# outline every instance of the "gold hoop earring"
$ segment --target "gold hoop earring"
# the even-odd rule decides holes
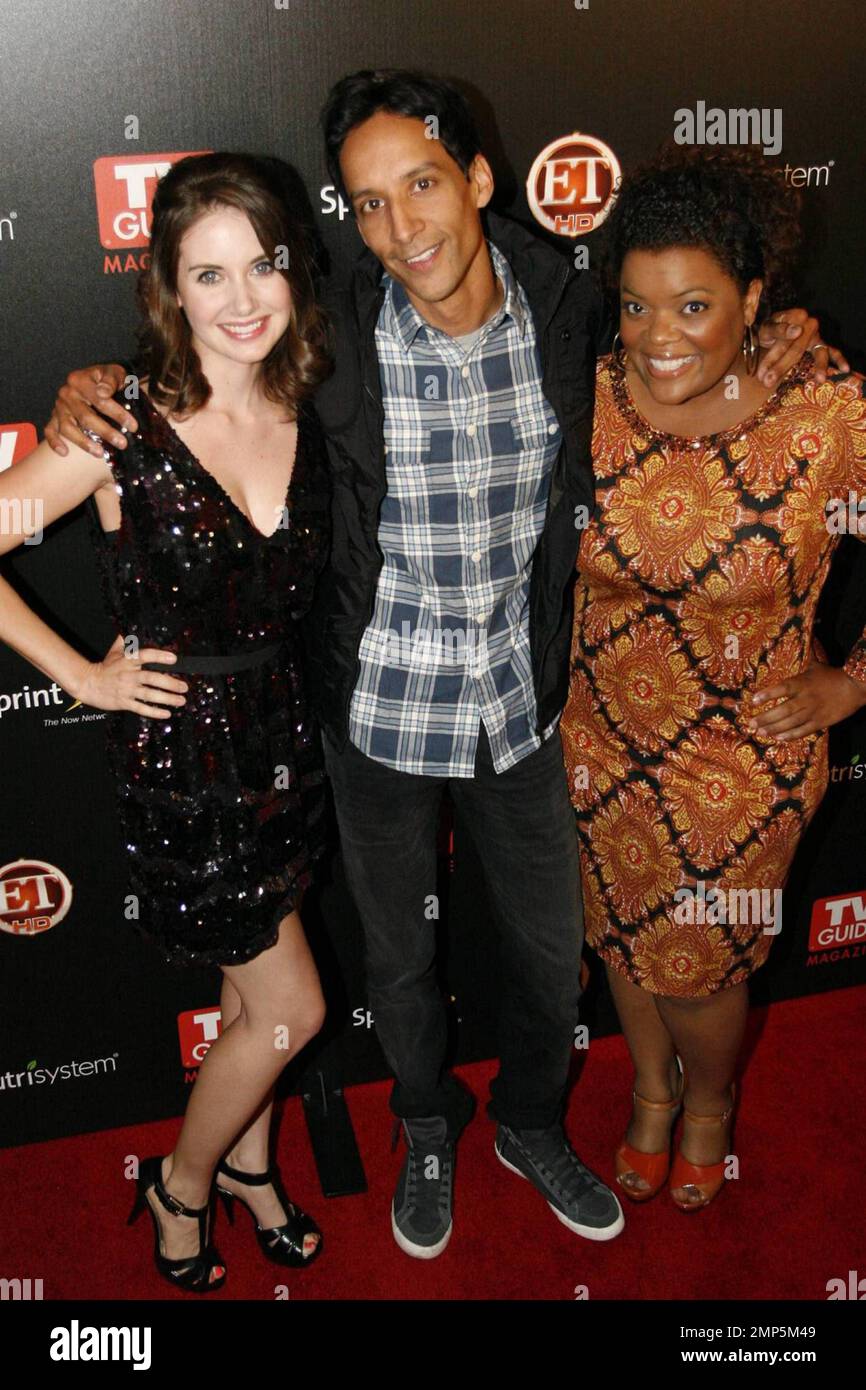
[[[752,325],[748,324],[745,329],[743,339],[742,350],[748,375],[754,375],[757,370],[759,353],[759,346]]]
[[[611,349],[612,354],[620,367],[624,369],[627,365],[627,355],[619,331],[615,333]],[[617,347],[617,340],[619,340],[619,347]]]

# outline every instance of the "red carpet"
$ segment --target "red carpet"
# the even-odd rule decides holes
[[[232,1229],[220,1209],[215,1233],[229,1272],[224,1288],[208,1300],[273,1299],[274,1284],[287,1283],[291,1299],[574,1299],[575,1286],[586,1284],[590,1299],[826,1299],[827,1280],[866,1270],[866,1222],[863,1183],[866,1124],[862,1071],[866,987],[856,987],[752,1011],[735,1141],[741,1171],[706,1211],[686,1215],[675,1209],[665,1191],[647,1205],[624,1204],[627,1229],[614,1241],[595,1244],[573,1235],[555,1219],[535,1189],[504,1168],[493,1155],[494,1126],[483,1113],[492,1061],[457,1069],[479,1100],[479,1112],[459,1143],[456,1169],[454,1234],[444,1254],[431,1262],[412,1260],[396,1247],[390,1229],[390,1202],[403,1154],[403,1140],[392,1155],[386,1083],[350,1088],[348,1100],[370,1189],[360,1196],[326,1200],[321,1194],[298,1098],[286,1103],[280,1127],[279,1158],[289,1194],[314,1213],[326,1237],[323,1255],[308,1271],[282,1270],[260,1257],[248,1213],[239,1209]],[[134,1188],[121,1177],[125,1158],[169,1151],[179,1124],[174,1120],[7,1150],[3,1161],[3,1257],[0,1275],[15,1271],[44,1280],[44,1299],[196,1299],[196,1295],[175,1293],[159,1278],[152,1264],[152,1226],[145,1212],[131,1230],[125,1226]],[[568,1106],[567,1129],[581,1157],[607,1181],[612,1182],[612,1156],[629,1114],[629,1066],[623,1040],[615,1037],[594,1041]]]

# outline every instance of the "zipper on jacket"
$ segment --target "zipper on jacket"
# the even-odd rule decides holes
[[[560,286],[560,291],[555,301],[550,314],[543,328],[543,335],[547,335],[549,331],[549,326],[559,306],[570,276],[570,268],[566,262]],[[547,653],[555,635],[555,632],[548,638],[540,655],[538,673],[539,686],[541,681]],[[536,701],[536,735],[541,738],[543,731],[539,709],[539,692],[537,688],[534,692]],[[550,515],[550,508],[553,478],[551,473],[551,487],[548,497],[546,513],[542,534],[548,523]],[[564,429],[561,449],[566,449]]]
[[[378,541],[378,528],[382,502],[385,494],[383,490],[378,503],[374,541],[380,562],[372,588],[372,594],[367,615],[359,639],[359,645],[375,611],[376,595],[378,579],[384,564],[384,556]],[[348,738],[350,708],[361,667],[360,657],[357,655],[354,675],[350,685],[343,712],[345,729]],[[376,405],[380,418],[382,445],[381,457],[383,470],[385,466],[384,429],[384,407],[376,399],[365,379],[364,389]]]
[[[375,347],[375,328],[384,298],[384,291],[380,282],[377,287],[372,308],[368,313],[363,326],[358,311],[357,282],[352,297],[358,341],[359,354],[365,353],[361,365],[361,377],[364,390],[376,406],[379,417],[379,435],[382,447],[381,454],[383,473],[385,466],[384,427],[384,407],[371,390],[367,378],[367,370],[371,344]],[[380,561],[372,588],[372,595],[367,615],[358,640],[358,649],[374,612],[378,579],[384,564],[384,555],[378,542],[379,516],[384,495],[384,490],[379,499],[374,534],[374,540]],[[343,724],[347,740],[349,735],[349,717],[351,702],[356,686],[361,667],[360,657],[356,655],[355,670],[349,686],[343,710]]]

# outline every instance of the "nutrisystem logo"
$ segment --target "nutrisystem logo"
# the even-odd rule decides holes
[[[607,144],[593,136],[575,132],[549,143],[535,159],[527,179],[526,188],[530,209],[538,222],[547,229],[560,235],[574,237],[581,236],[596,229],[608,214],[619,186],[621,171],[617,157]]]
[[[846,782],[863,780],[866,775],[866,762],[861,760],[861,756],[858,752],[851,759],[849,765],[831,765],[830,770],[830,782]]]
[[[16,936],[33,936],[54,927],[66,916],[72,901],[72,886],[65,874],[54,866],[43,861],[19,860],[0,867],[0,930]]]
[[[52,1087],[58,1082],[81,1079],[116,1072],[119,1053],[115,1051],[111,1056],[85,1060],[74,1059],[66,1063],[51,1067],[40,1067],[35,1059],[31,1060],[22,1071],[12,1071],[0,1072],[0,1092],[23,1091],[32,1086],[47,1086]]]

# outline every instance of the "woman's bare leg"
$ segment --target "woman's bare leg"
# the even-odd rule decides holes
[[[234,1144],[226,1154],[226,1160],[230,1165],[246,1172],[256,1173],[264,1171],[268,1167],[270,1147],[270,1134],[273,1110],[274,1090],[272,1085],[247,1123],[235,1138]],[[227,1028],[242,1011],[243,1007],[240,996],[228,976],[224,974],[221,993],[221,1015],[223,1028]],[[282,1224],[286,1217],[280,1215],[281,1209],[269,1185],[266,1189],[243,1188],[244,1195],[250,1200],[263,1191],[275,1204],[275,1220],[271,1220],[268,1212],[264,1211],[260,1217],[260,1225]],[[231,1189],[235,1186],[227,1179],[220,1178],[221,1183]],[[263,1206],[270,1206],[266,1201]]]
[[[242,1006],[209,1049],[201,1065],[175,1148],[163,1161],[163,1182],[169,1192],[187,1205],[197,1207],[207,1204],[216,1163],[253,1118],[259,1121],[269,1103],[275,1081],[289,1060],[320,1030],[326,1013],[318,976],[297,911],[281,921],[278,942],[246,964],[222,968]],[[199,1245],[196,1220],[167,1213],[152,1190],[147,1196],[159,1220],[166,1255],[173,1259],[195,1254]]]
[[[671,1035],[684,1064],[687,1080],[684,1106],[700,1115],[722,1114],[731,1105],[731,1087],[744,1033],[749,1006],[747,985],[743,983],[704,998],[686,999],[654,995],[660,1017]],[[681,1150],[688,1161],[700,1165],[720,1162],[729,1152],[731,1123],[721,1126],[695,1126],[684,1120]],[[692,1189],[677,1188],[673,1193],[679,1200],[700,1201],[699,1195]]]
[[[656,1007],[655,996],[630,982],[624,975],[606,966],[606,974],[619,1019],[635,1070],[634,1090],[646,1100],[660,1102],[671,1100],[678,1094],[679,1080],[673,1040]],[[652,1112],[635,1104],[626,1134],[626,1141],[640,1151],[649,1153],[662,1151],[669,1140],[674,1113]],[[635,1173],[623,1181],[636,1190],[646,1190],[649,1185]]]
[[[228,1165],[245,1172],[261,1173],[269,1166],[270,1140],[274,1098],[274,1088],[272,1085],[225,1155]],[[241,1192],[251,1206],[260,1225],[266,1228],[284,1224],[288,1218],[271,1185],[264,1187],[241,1186],[221,1174],[220,1183],[229,1190]],[[226,1029],[243,1010],[241,997],[228,975],[224,970],[220,1004],[222,1030]],[[302,910],[303,891],[297,901],[297,911]]]
[[[274,1097],[273,1085],[245,1126],[236,1137],[234,1143],[225,1155],[228,1165],[246,1173],[261,1173],[267,1169],[270,1159],[270,1144]],[[286,1224],[288,1217],[271,1184],[263,1186],[244,1185],[220,1173],[217,1180],[219,1186],[241,1195],[250,1206],[259,1225],[266,1229]],[[221,1013],[224,1028],[243,1010],[240,997],[231,981],[224,974],[221,997]],[[318,1236],[307,1236],[305,1241],[310,1248],[318,1243]]]

